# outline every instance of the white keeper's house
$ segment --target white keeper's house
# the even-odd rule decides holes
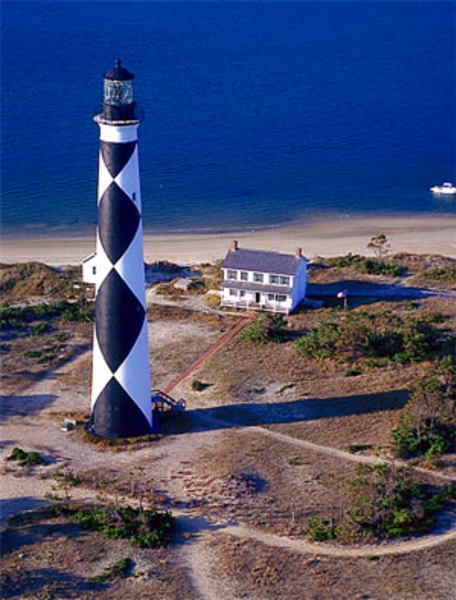
[[[297,248],[295,254],[286,254],[275,252],[245,249],[239,248],[237,241],[233,241],[230,249],[222,264],[223,278],[221,293],[221,305],[228,307],[258,309],[289,314],[305,299],[307,279],[307,260],[302,254],[301,248]]]

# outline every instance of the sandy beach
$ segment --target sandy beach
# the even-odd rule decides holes
[[[156,234],[146,233],[144,237],[145,258],[147,262],[164,259],[187,265],[218,259],[224,256],[232,239],[237,238],[241,247],[291,252],[298,246],[302,247],[305,255],[310,259],[316,256],[338,256],[349,252],[367,254],[366,245],[371,237],[379,233],[385,233],[390,241],[392,253],[401,252],[424,254],[440,254],[456,258],[456,220],[450,216],[444,217],[426,217],[403,217],[363,218],[318,222],[310,224],[297,224],[270,230],[256,230],[232,233],[190,234]],[[94,236],[57,236],[47,237],[43,236],[15,238],[7,236],[2,243],[2,262],[13,262],[40,261],[51,265],[76,264],[93,251],[95,246]]]

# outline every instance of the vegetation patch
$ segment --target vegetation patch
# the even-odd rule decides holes
[[[432,268],[426,268],[419,271],[418,274],[419,277],[425,279],[438,282],[454,285],[456,284],[456,268],[452,267],[434,267]]]
[[[7,458],[6,460],[18,462],[19,466],[28,466],[45,465],[46,463],[44,459],[36,452],[27,452],[19,447],[15,447]]]
[[[402,268],[399,264],[390,261],[384,262],[367,258],[360,255],[348,253],[346,256],[327,259],[327,265],[330,267],[344,268],[351,267],[361,274],[376,275],[382,275],[394,277],[400,276],[402,272]]]
[[[123,558],[118,561],[106,567],[101,575],[99,575],[93,578],[94,581],[103,583],[104,582],[110,581],[116,578],[125,578],[129,576],[132,570],[134,565],[133,561],[129,558]]]
[[[398,426],[391,431],[390,435],[395,453],[402,458],[424,455],[428,466],[438,466],[441,456],[451,449],[456,439],[456,387],[455,362],[452,357],[446,357],[438,362],[434,367],[433,372],[415,383],[412,393],[405,407]]]
[[[447,353],[451,351],[451,340],[443,341],[441,331],[435,329],[427,316],[419,318],[408,315],[403,317],[387,311],[378,312],[356,311],[357,312],[338,314],[328,320],[321,320],[315,328],[311,329],[294,344],[297,351],[305,356],[316,358],[331,358],[343,362],[354,361],[358,359],[373,360],[385,359],[401,364],[423,361],[439,353]]]
[[[68,266],[61,269],[54,268],[38,262],[27,262],[29,263],[0,264],[0,292],[5,301],[20,301],[31,296],[39,296],[64,297],[70,299],[83,298],[85,286],[81,279],[82,270],[80,266]]]
[[[93,303],[83,298],[73,301],[64,300],[53,304],[42,303],[35,306],[23,307],[17,307],[3,306],[0,310],[0,329],[19,329],[24,327],[27,323],[38,320],[46,320],[55,317],[59,317],[62,322],[91,322],[93,319]],[[40,323],[30,330],[30,335],[41,335],[52,330],[51,326],[47,323]]]
[[[192,390],[199,392],[200,392],[204,391],[208,386],[209,388],[209,384],[204,383],[198,380],[193,380],[192,385]]]
[[[359,465],[356,477],[343,482],[348,492],[347,505],[334,505],[331,516],[324,518],[312,516],[308,521],[304,532],[311,541],[337,540],[346,543],[360,541],[368,542],[380,539],[396,538],[428,531],[436,521],[437,514],[447,505],[456,501],[456,492],[454,486],[447,486],[437,490],[416,482],[404,468],[395,468],[385,463],[375,465]]]
[[[241,331],[240,336],[241,340],[255,344],[266,344],[270,342],[280,343],[285,341],[285,329],[287,322],[283,315],[279,314],[261,314],[256,317],[251,324],[246,327]]]
[[[84,530],[100,532],[107,537],[113,539],[127,539],[135,546],[142,548],[158,548],[168,544],[175,524],[174,519],[169,511],[160,511],[154,508],[148,509],[129,507],[100,506],[92,508],[70,511],[70,517],[76,520]]]

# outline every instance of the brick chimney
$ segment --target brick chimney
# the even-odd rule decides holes
[[[301,247],[297,247],[295,251],[295,257],[298,258],[302,258],[303,254],[302,253],[302,249]]]
[[[231,250],[234,251],[238,250],[238,242],[237,240],[233,240],[231,244]]]

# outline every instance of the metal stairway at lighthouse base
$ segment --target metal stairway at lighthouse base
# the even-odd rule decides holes
[[[185,411],[186,405],[186,401],[183,399],[176,400],[166,393],[155,388],[152,392],[151,399],[153,418],[153,430],[155,433],[159,433],[166,422],[170,419],[177,417]]]
[[[152,409],[154,412],[163,413],[172,411],[179,412],[184,411],[186,407],[186,401],[183,399],[176,400],[166,393],[160,390],[156,389],[152,391],[151,401],[152,405]]]

